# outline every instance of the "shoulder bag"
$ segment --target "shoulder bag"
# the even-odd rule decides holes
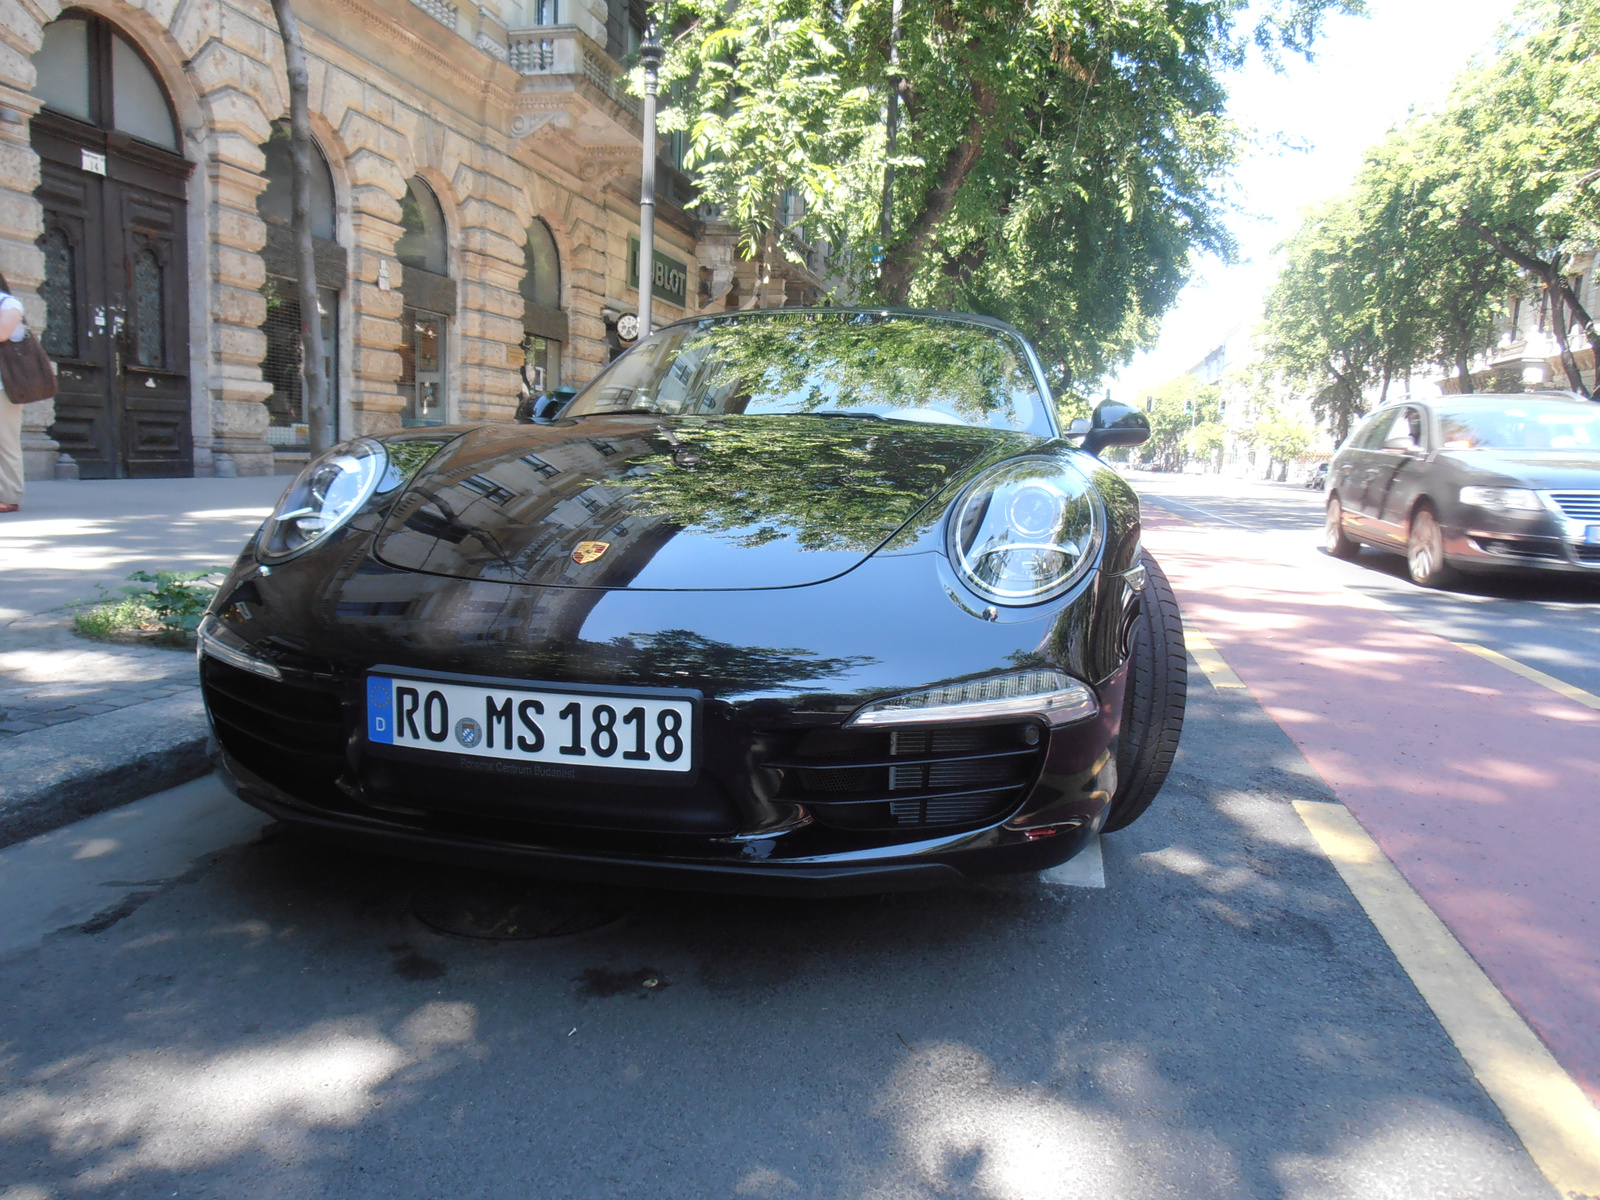
[[[22,405],[54,397],[57,393],[57,381],[51,362],[33,332],[25,328],[25,337],[19,341],[0,341],[0,383],[12,404]]]

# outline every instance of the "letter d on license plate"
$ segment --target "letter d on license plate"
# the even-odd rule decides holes
[[[693,768],[693,702],[678,695],[653,694],[642,689],[629,694],[542,690],[539,686],[505,687],[376,675],[367,679],[366,730],[368,743],[420,750],[510,760],[657,772],[689,773]]]

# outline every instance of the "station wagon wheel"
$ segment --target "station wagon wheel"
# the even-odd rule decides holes
[[[1349,538],[1344,529],[1342,503],[1336,494],[1328,499],[1325,518],[1324,546],[1330,555],[1347,560],[1357,558],[1360,544]]]
[[[1126,827],[1144,813],[1161,788],[1171,768],[1179,743],[1186,705],[1187,683],[1187,658],[1181,614],[1174,592],[1155,559],[1146,551],[1142,560],[1147,574],[1132,643],[1122,726],[1117,750],[1118,784],[1103,830],[1109,833]]]
[[[1409,576],[1414,583],[1426,587],[1442,587],[1448,584],[1453,574],[1446,561],[1442,529],[1432,508],[1425,504],[1418,508],[1413,516],[1407,543],[1407,563]]]

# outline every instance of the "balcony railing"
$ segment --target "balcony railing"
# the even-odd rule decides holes
[[[508,31],[508,62],[514,69],[531,80],[547,81],[551,86],[537,90],[561,90],[564,82],[570,87],[579,80],[586,81],[609,99],[636,114],[640,111],[640,99],[625,92],[619,84],[620,66],[574,25],[547,25]]]

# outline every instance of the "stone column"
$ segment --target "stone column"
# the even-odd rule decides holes
[[[519,375],[507,352],[520,345],[523,337],[521,284],[525,225],[517,215],[517,192],[525,187],[525,168],[483,146],[474,151],[485,163],[480,170],[462,162],[455,170],[453,185],[460,202],[459,305],[457,328],[461,343],[461,377],[457,414],[461,421],[509,421],[519,398]]]
[[[400,429],[403,403],[396,385],[401,369],[402,268],[393,250],[403,231],[399,223],[405,180],[394,163],[367,149],[352,154],[346,165],[351,185],[351,219],[350,276],[353,356],[352,435],[384,433]]]
[[[42,26],[32,9],[8,3],[0,23],[5,28],[0,35],[0,270],[25,307],[27,323],[38,332],[45,328],[46,307],[36,290],[43,278],[43,258],[35,243],[42,230],[42,207],[32,194],[40,181],[39,161],[29,142],[29,122],[41,105],[30,93],[35,81],[30,57],[42,41]],[[26,406],[21,417],[25,480],[54,478],[58,445],[47,433],[55,415],[54,401],[44,401]],[[59,8],[49,4],[41,6],[52,16]]]
[[[568,287],[569,339],[566,347],[566,382],[579,385],[594,377],[608,362],[609,354],[602,311],[606,303],[609,260],[607,249],[609,240],[604,209],[592,198],[573,192],[569,199],[567,233],[572,250],[565,265]]]
[[[242,137],[220,135],[213,137],[206,168],[212,201],[208,218],[211,256],[211,349],[208,387],[211,413],[210,463],[201,462],[202,445],[196,445],[196,474],[210,474],[219,456],[230,455],[239,475],[269,475],[275,472],[274,453],[265,439],[270,418],[265,403],[273,387],[263,379],[260,365],[266,353],[266,339],[261,327],[266,317],[264,264],[260,252],[265,243],[265,227],[256,210],[256,196],[265,188],[264,157],[257,146]]]

